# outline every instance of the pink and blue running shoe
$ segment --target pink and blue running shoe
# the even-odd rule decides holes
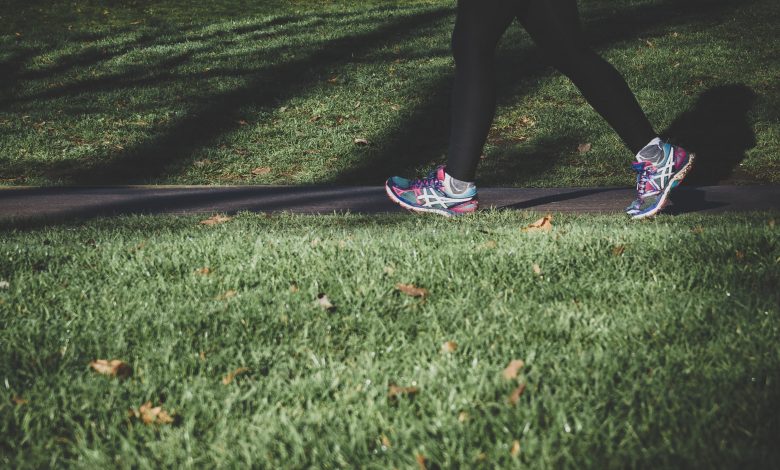
[[[642,150],[638,156],[638,161],[632,164],[632,168],[637,174],[637,197],[626,209],[626,213],[634,219],[639,219],[651,217],[661,211],[667,202],[670,191],[677,187],[693,166],[695,154],[689,153],[684,149],[661,141],[657,146],[652,144]]]
[[[404,208],[414,212],[427,213],[434,213],[450,217],[474,212],[478,207],[477,191],[475,187],[459,195],[450,194],[444,188],[445,174],[445,167],[442,165],[430,172],[425,178],[412,180],[396,176],[390,177],[385,184],[386,192],[389,198]]]

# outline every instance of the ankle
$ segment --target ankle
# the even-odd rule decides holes
[[[445,175],[443,183],[443,186],[446,192],[452,195],[461,195],[472,192],[476,190],[476,186],[474,182],[464,181],[455,178],[450,175],[445,170]]]

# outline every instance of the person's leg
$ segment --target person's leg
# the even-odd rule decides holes
[[[618,71],[586,45],[581,30],[576,0],[521,0],[522,6],[518,14],[518,18],[534,41],[538,45],[549,62],[571,80],[591,105],[613,128],[635,155],[657,135],[625,81]]]
[[[582,36],[576,0],[522,0],[523,6],[518,15],[520,21],[551,63],[572,80],[595,110],[611,125],[632,152],[636,154],[636,163],[632,166],[637,173],[637,198],[625,211],[634,218],[652,217],[665,206],[670,191],[680,183],[692,166],[694,156],[683,149],[660,140],[622,76],[607,62],[586,46]]]
[[[481,153],[494,116],[496,104],[494,58],[494,54],[498,41],[516,16],[519,3],[515,0],[458,0],[456,21],[452,37],[452,50],[456,65],[452,99],[451,122],[448,156],[446,168],[447,174],[458,180],[472,182]]]

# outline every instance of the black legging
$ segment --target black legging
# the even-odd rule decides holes
[[[452,122],[447,167],[447,173],[460,180],[473,182],[477,164],[494,116],[496,106],[494,56],[497,43],[515,17],[519,20],[551,65],[571,79],[594,109],[610,124],[632,152],[636,153],[656,135],[652,127],[623,78],[611,65],[595,53],[585,44],[580,26],[576,0],[458,0],[456,24],[452,36],[452,47],[456,65],[452,105]]]

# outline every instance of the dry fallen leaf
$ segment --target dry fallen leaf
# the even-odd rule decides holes
[[[691,228],[691,232],[695,234],[701,234],[705,231],[704,230],[701,226],[695,226]]]
[[[160,406],[156,407],[152,407],[150,400],[142,405],[137,409],[130,409],[130,415],[140,419],[145,425],[156,424],[170,424],[174,422],[174,419]]]
[[[419,389],[413,386],[409,387],[401,387],[391,382],[388,386],[388,398],[391,400],[395,400],[403,395],[407,396],[412,397],[418,393]]]
[[[447,341],[442,344],[441,348],[441,352],[444,353],[451,353],[455,352],[458,346],[456,342],[452,341]]]
[[[532,231],[550,231],[552,228],[552,216],[548,214],[542,218],[530,224],[521,230],[525,232]]]
[[[535,263],[534,263],[532,267],[534,274],[540,276],[542,275],[542,271],[539,265]]]
[[[292,293],[295,293],[299,291],[299,288],[296,283],[291,283],[289,287],[289,291]]]
[[[463,411],[461,411],[458,416],[458,421],[462,423],[468,420],[469,419],[469,415],[467,412]]]
[[[520,441],[518,440],[514,440],[510,450],[510,455],[513,457],[517,457],[520,451]]]
[[[256,176],[261,175],[266,175],[270,173],[272,171],[270,167],[257,167],[252,170],[251,169],[251,174]]]
[[[412,284],[407,284],[399,283],[395,285],[396,289],[405,294],[414,297],[427,297],[428,293],[427,289],[417,287]]]
[[[215,215],[207,219],[200,221],[200,224],[209,226],[224,223],[232,220],[232,217],[220,214],[215,214]]]
[[[328,311],[332,311],[336,308],[334,304],[330,301],[326,294],[322,293],[319,293],[315,302],[316,305]]]
[[[516,388],[513,391],[510,395],[508,399],[508,400],[511,405],[515,405],[517,403],[524,392],[526,388],[526,384],[522,383]]]
[[[736,260],[740,261],[744,260],[745,256],[745,254],[744,252],[740,250],[736,250],[735,253]]]
[[[126,379],[132,375],[132,367],[125,362],[117,359],[110,360],[97,359],[97,360],[90,362],[89,365],[92,369],[101,374]]]
[[[16,395],[12,396],[12,401],[15,405],[20,406],[28,404],[29,402],[28,400]]]
[[[233,290],[229,290],[224,293],[218,296],[216,300],[227,300],[236,296],[237,295],[237,291]]]
[[[392,266],[386,266],[383,268],[383,272],[388,275],[391,276],[394,274],[395,270],[396,269]]]
[[[327,80],[329,84],[334,84],[338,83],[338,76],[333,76]]]
[[[355,144],[361,146],[365,146],[370,145],[370,143],[367,139],[363,138],[355,138],[354,141]]]
[[[592,147],[592,143],[583,143],[578,145],[577,150],[580,153],[586,153],[590,151]]]
[[[209,275],[211,272],[210,268],[206,267],[204,267],[196,270],[195,272],[200,275]]]
[[[617,245],[613,247],[612,252],[613,256],[622,256],[625,250],[625,246],[623,245]]]
[[[236,121],[236,123],[242,126],[244,126],[248,124],[249,123],[245,120],[240,120]]]
[[[415,458],[417,463],[420,470],[426,470],[426,458],[421,454],[416,454]]]
[[[503,377],[508,380],[516,378],[520,369],[524,368],[524,361],[519,359],[515,359],[510,362],[503,372]]]
[[[498,243],[494,240],[488,240],[480,246],[485,249],[492,249],[496,248],[497,244]]]
[[[383,446],[387,448],[389,448],[391,447],[391,443],[389,439],[386,435],[382,434],[381,437],[381,441]]]
[[[222,382],[225,386],[231,383],[237,376],[245,373],[249,371],[249,369],[245,367],[240,367],[230,372],[222,378]]]

